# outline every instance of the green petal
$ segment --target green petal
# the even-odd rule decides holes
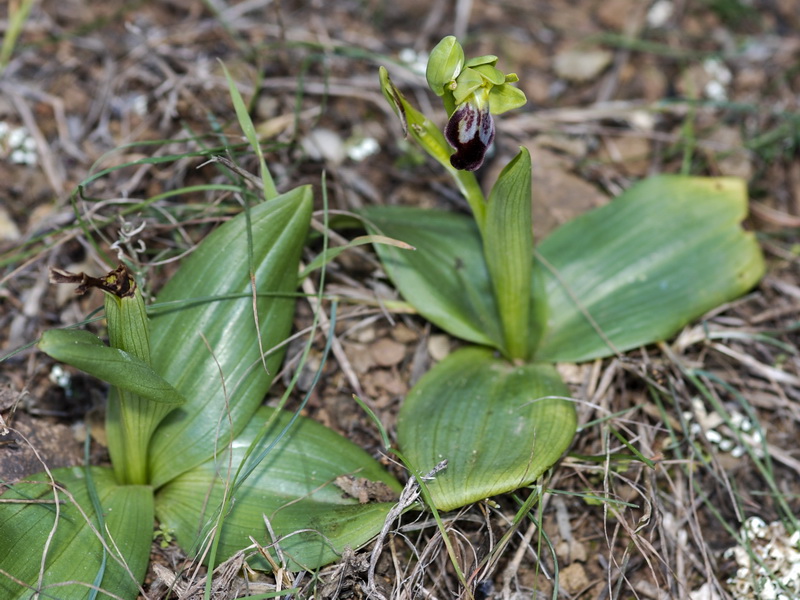
[[[500,85],[505,83],[505,74],[492,65],[485,64],[483,65],[472,67],[472,69],[479,73],[485,80],[494,85]]]
[[[468,59],[465,64],[465,67],[475,67],[483,65],[489,65],[493,66],[498,62],[498,57],[494,55],[485,55],[481,56]]]

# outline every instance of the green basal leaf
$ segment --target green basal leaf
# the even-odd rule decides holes
[[[448,467],[427,484],[437,509],[450,510],[498,494],[508,492],[531,483],[560,458],[573,439],[576,428],[576,415],[566,387],[552,366],[541,364],[515,366],[494,356],[490,349],[470,347],[455,352],[430,370],[409,393],[398,416],[398,442],[401,450],[416,471],[426,473],[445,458]]]
[[[183,474],[162,488],[156,496],[156,512],[162,526],[174,530],[181,545],[188,550],[197,551],[207,525],[213,522],[221,502],[224,488],[245,456],[245,451],[261,432],[262,425],[277,415],[265,437],[259,441],[253,455],[275,444],[245,482],[231,491],[234,495],[231,512],[224,516],[218,559],[223,560],[234,553],[251,545],[250,536],[267,548],[272,542],[264,521],[266,516],[291,570],[303,569],[312,570],[339,557],[344,548],[359,548],[380,531],[393,502],[371,502],[362,504],[347,495],[334,481],[339,477],[348,475],[382,483],[381,490],[399,493],[401,485],[363,450],[348,440],[310,419],[299,417],[278,442],[274,443],[293,418],[292,413],[262,406],[232,446],[232,455],[227,451]],[[257,556],[251,562],[262,570],[271,568],[264,559]],[[279,562],[273,548],[270,553]]]
[[[299,283],[311,273],[319,269],[324,265],[329,263],[341,254],[353,248],[367,244],[388,244],[400,248],[409,250],[414,249],[406,243],[383,236],[361,236],[351,240],[346,245],[328,248],[324,254],[320,254],[303,269],[298,278]]]
[[[747,200],[744,182],[731,178],[702,178],[664,175],[648,179],[634,186],[608,205],[583,215],[556,230],[539,247],[550,309],[547,328],[536,355],[538,361],[579,361],[610,355],[672,336],[683,326],[712,309],[743,294],[757,283],[764,271],[763,257],[753,234],[742,230],[740,223],[746,215]]]
[[[364,208],[360,213],[368,220],[370,232],[381,234],[403,241],[415,247],[414,252],[383,245],[374,246],[387,273],[400,293],[423,316],[452,335],[477,343],[491,346],[500,349],[504,346],[502,330],[482,249],[480,234],[473,220],[463,215],[408,207],[374,207]]]
[[[179,405],[185,402],[185,398],[149,365],[138,358],[120,349],[107,346],[96,336],[87,331],[66,329],[45,331],[38,345],[39,349],[58,361],[71,365],[115,386],[157,403]]]
[[[58,491],[57,498],[62,502],[54,537],[48,543],[56,518],[53,489],[43,472],[29,479],[46,483],[18,483],[3,494],[0,512],[0,595],[4,600],[29,599],[39,590],[41,598],[57,598],[61,600],[84,599],[89,597],[93,582],[99,581],[99,587],[109,593],[98,592],[97,599],[116,597],[134,600],[146,573],[152,539],[153,501],[152,488],[144,486],[118,486],[109,469],[94,467],[89,470],[103,513],[103,525],[98,519],[91,500],[85,470],[81,468],[55,469],[52,473],[57,483],[69,492]],[[47,552],[43,578],[39,579],[42,557]],[[29,503],[9,503],[10,499]],[[34,504],[32,500],[40,500],[44,503]],[[104,555],[103,536],[106,550]]]
[[[504,353],[511,359],[530,359],[538,340],[531,335],[532,327],[531,293],[533,272],[533,245],[531,203],[531,159],[528,151],[523,147],[519,154],[503,169],[489,196],[486,224],[484,232],[484,254],[490,275],[504,335]],[[535,301],[546,305],[546,298],[536,298]]]
[[[151,336],[153,366],[187,398],[186,404],[166,417],[157,431],[151,446],[151,471],[153,485],[157,487],[210,457],[241,431],[263,399],[280,365],[284,350],[273,350],[288,337],[292,322],[300,253],[308,230],[312,206],[312,189],[306,185],[250,209],[253,245],[252,258],[256,269],[258,332],[256,327],[248,266],[247,220],[245,214],[239,215],[209,235],[184,263],[158,296],[160,303],[185,302],[173,310],[163,312],[153,318]],[[267,371],[262,364],[259,347],[259,334],[266,357]]]

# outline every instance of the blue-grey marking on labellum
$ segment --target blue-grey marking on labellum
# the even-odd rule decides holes
[[[493,141],[495,134],[495,129],[488,102],[476,102],[473,97],[459,105],[451,117],[445,129],[445,138],[457,150],[450,158],[451,165],[456,169],[474,171],[481,167],[484,161],[485,155]]]

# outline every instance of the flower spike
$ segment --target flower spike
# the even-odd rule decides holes
[[[525,95],[520,89],[511,85],[519,80],[515,74],[505,74],[496,67],[498,56],[488,55],[465,60],[463,49],[454,36],[446,36],[431,52],[426,75],[431,90],[442,98],[450,118],[444,133],[448,142],[456,151],[450,158],[451,167],[459,170],[474,171],[482,166],[486,154],[494,139],[495,129],[492,114],[499,114],[523,106],[526,101]]]

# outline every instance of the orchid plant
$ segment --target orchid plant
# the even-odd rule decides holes
[[[557,461],[573,440],[577,424],[574,402],[552,363],[591,360],[669,338],[690,321],[749,290],[761,277],[765,265],[755,237],[739,226],[747,211],[746,187],[740,179],[658,176],[639,182],[609,204],[566,223],[535,246],[532,231],[532,199],[531,156],[524,147],[507,163],[486,197],[474,175],[496,135],[492,116],[524,105],[525,95],[513,85],[518,76],[500,72],[495,55],[468,59],[455,37],[447,36],[431,52],[426,74],[430,89],[441,98],[448,119],[443,131],[410,104],[381,67],[381,89],[409,135],[449,172],[470,206],[472,216],[401,206],[374,206],[361,211],[370,230],[411,244],[415,251],[375,245],[387,274],[408,303],[439,328],[470,343],[435,365],[409,392],[398,417],[398,445],[414,471],[425,472],[446,457],[449,467],[428,485],[435,506],[448,510],[532,483]]]
[[[158,294],[158,307],[145,306],[137,280],[124,264],[101,278],[55,270],[54,280],[103,290],[109,344],[86,330],[69,329],[44,332],[38,347],[48,355],[106,381],[110,386],[106,419],[111,467],[85,466],[44,471],[7,487],[0,501],[0,597],[136,598],[147,570],[154,520],[188,552],[212,567],[239,552],[259,569],[314,569],[371,540],[391,514],[401,485],[362,449],[319,424],[263,402],[278,369],[294,312],[300,253],[310,226],[312,199],[308,186],[277,193],[244,103],[229,76],[232,100],[242,128],[259,160],[264,197],[256,198],[246,186],[208,187],[246,196],[245,210],[208,236]],[[474,177],[496,135],[493,116],[525,104],[514,74],[502,74],[493,55],[466,60],[462,46],[450,35],[432,51],[426,78],[448,113],[444,132],[406,100],[381,67],[380,86],[408,133],[449,172],[471,208],[472,216],[406,207],[371,207],[362,212],[370,230],[415,246],[414,252],[381,243],[375,246],[386,271],[407,302],[439,328],[470,343],[434,366],[411,390],[400,411],[397,429],[399,452],[415,475],[447,467],[426,484],[425,496],[439,509],[451,509],[532,483],[559,459],[574,438],[577,422],[573,399],[552,363],[604,357],[671,336],[685,324],[751,288],[763,273],[763,259],[753,236],[739,227],[747,208],[742,181],[662,176],[643,181],[609,204],[564,225],[535,247],[531,227],[531,156],[524,148],[505,166],[487,197]],[[353,498],[341,478],[365,479],[381,497]],[[335,255],[322,253],[319,264]]]
[[[101,277],[53,269],[52,281],[76,285],[80,294],[94,288],[103,292],[108,343],[82,328],[44,331],[38,346],[41,351],[110,384],[105,425],[111,465],[50,469],[9,485],[0,498],[0,598],[13,600],[37,597],[65,600],[93,598],[131,599],[147,596],[141,585],[148,568],[154,520],[190,554],[212,567],[240,552],[254,568],[312,570],[367,542],[380,531],[401,485],[370,455],[342,436],[299,414],[262,404],[282,361],[294,314],[300,255],[308,233],[313,203],[309,185],[277,194],[242,99],[229,78],[231,92],[240,122],[261,162],[263,194],[260,198],[244,185],[222,187],[248,198],[245,210],[208,235],[159,292],[157,306],[145,306],[139,283],[125,263]],[[352,489],[367,485],[374,492],[365,499]]]

